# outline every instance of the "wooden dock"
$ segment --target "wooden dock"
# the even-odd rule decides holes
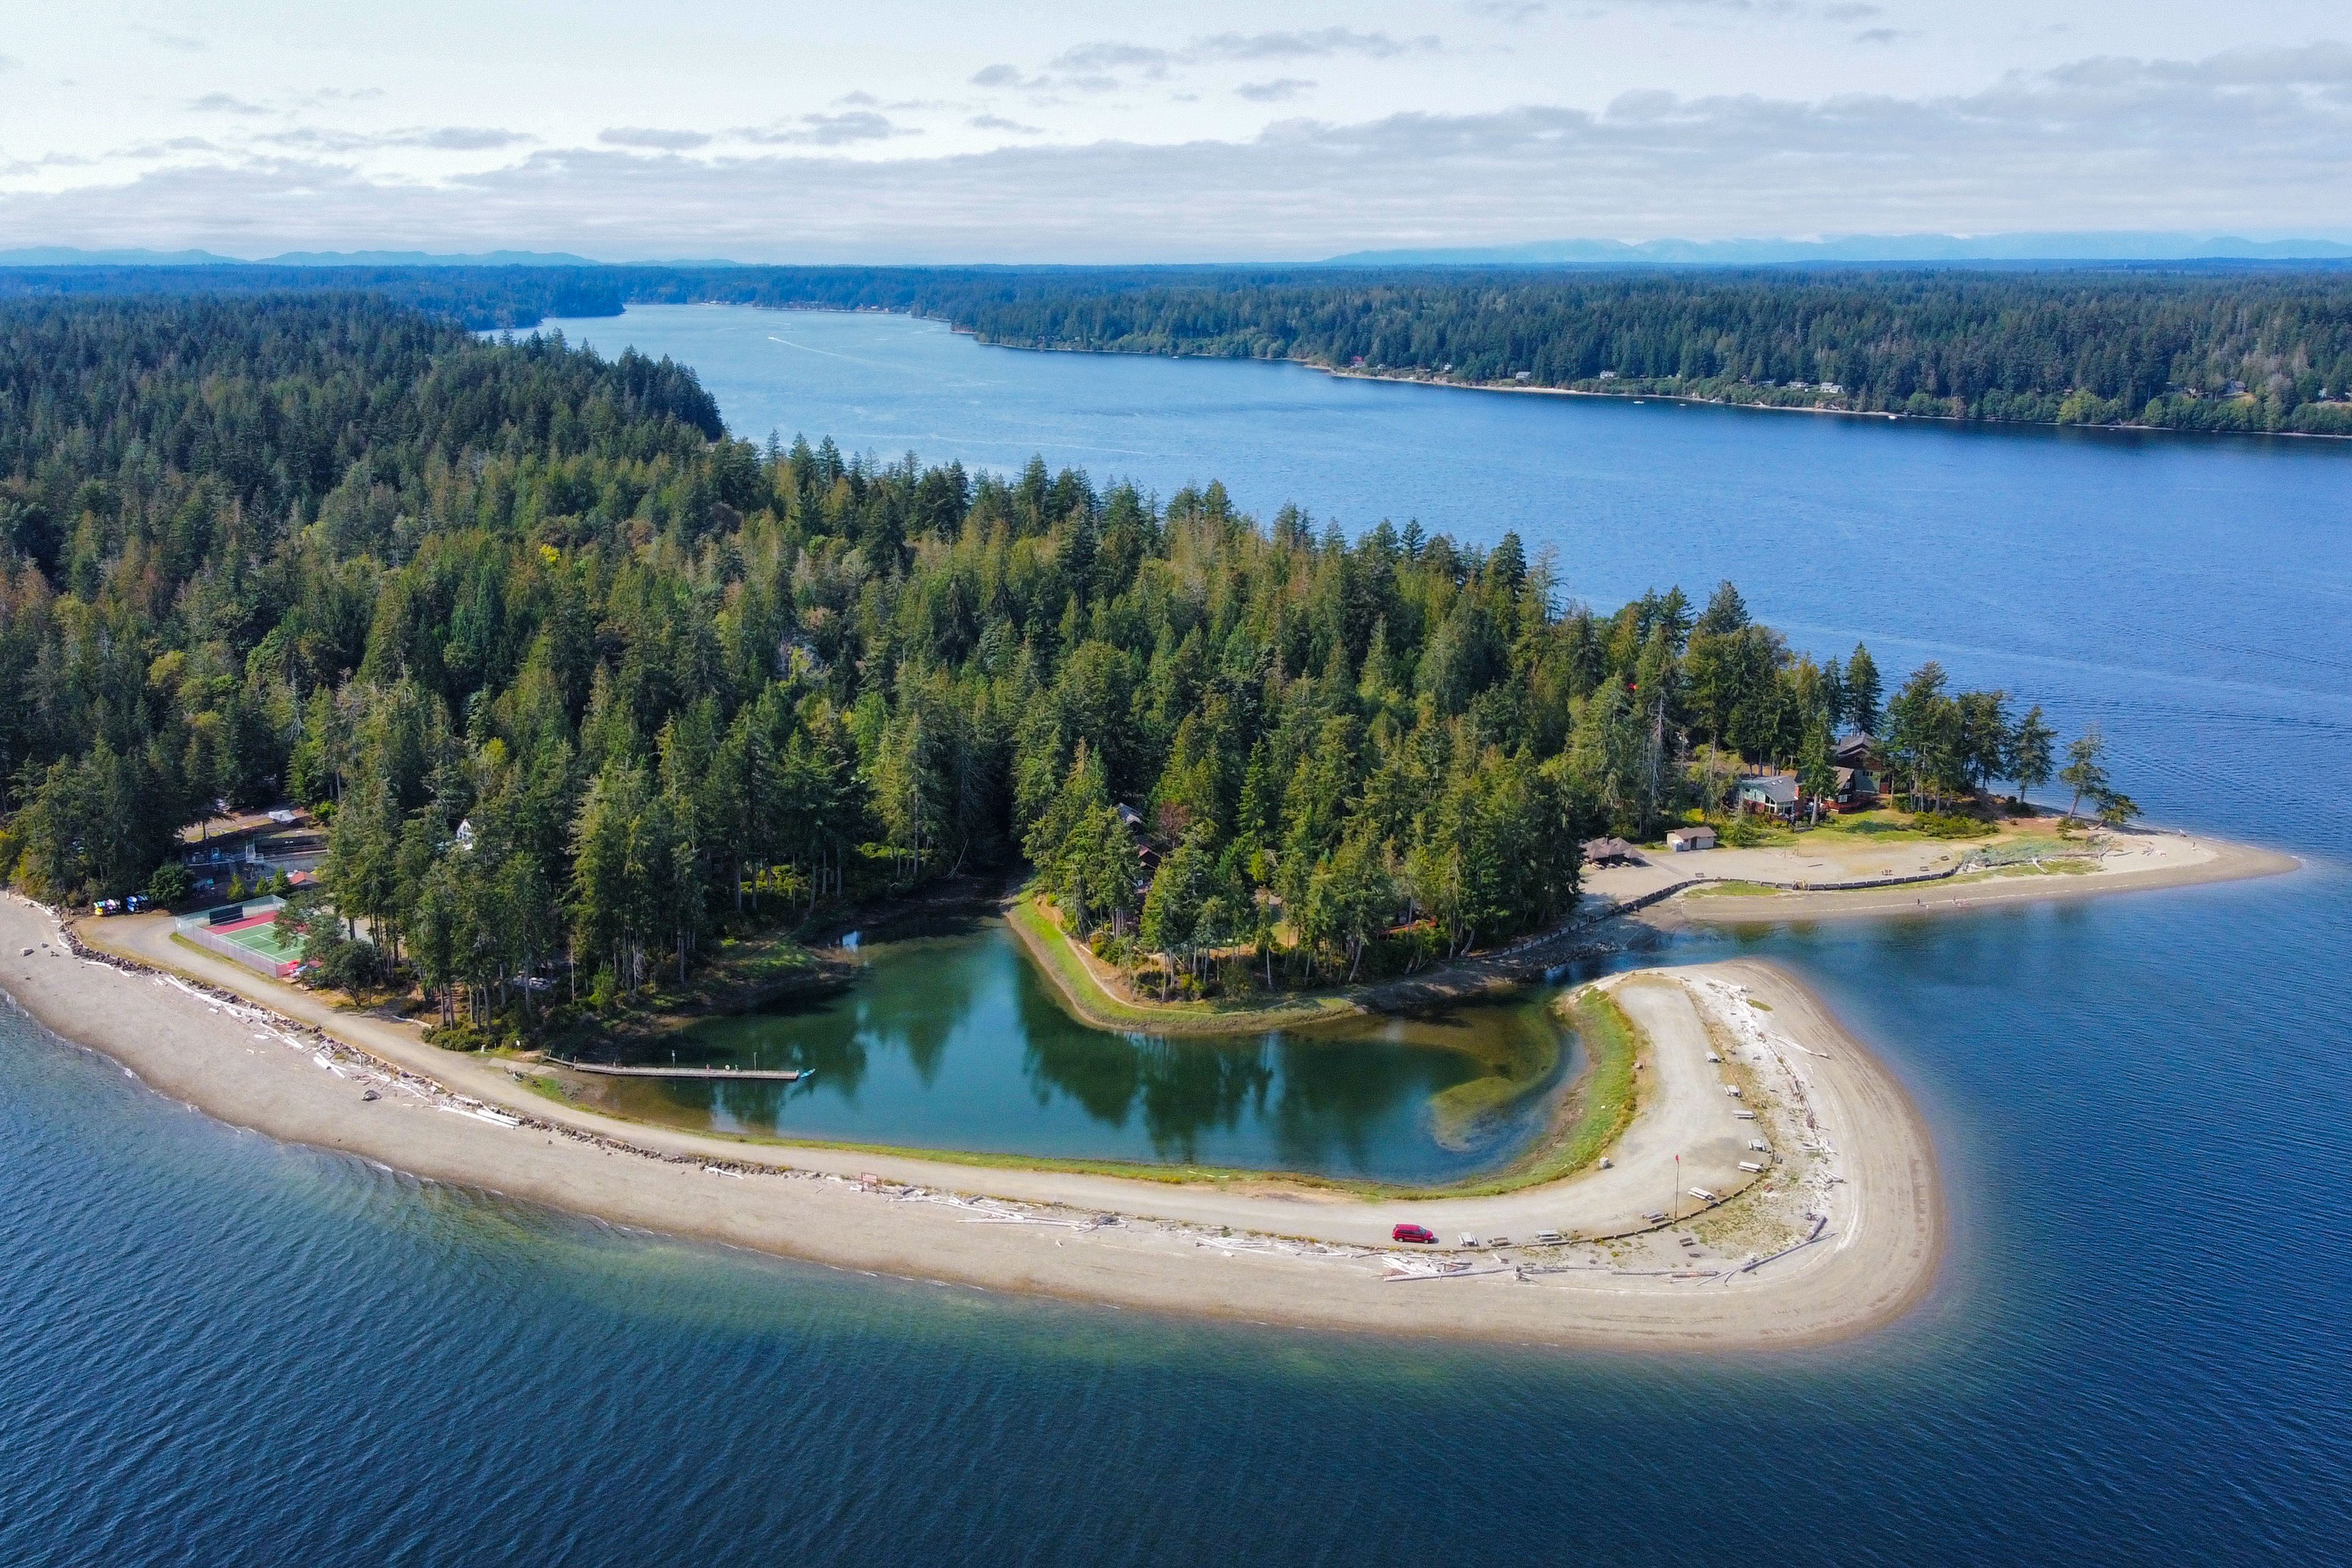
[[[815,1069],[758,1069],[739,1068],[630,1066],[559,1060],[559,1065],[584,1073],[607,1076],[679,1079],[728,1079],[795,1082],[814,1076]]]

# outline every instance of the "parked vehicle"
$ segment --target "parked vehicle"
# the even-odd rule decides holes
[[[1418,1224],[1402,1223],[1394,1226],[1391,1232],[1391,1240],[1398,1242],[1433,1245],[1438,1239],[1434,1232]]]

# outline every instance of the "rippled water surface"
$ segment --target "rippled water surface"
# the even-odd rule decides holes
[[[1559,546],[1563,578],[1603,604],[1651,584],[1738,575],[1758,612],[1828,650],[1867,634],[1888,663],[1934,651],[1965,681],[2000,681],[2116,736],[2122,782],[2162,820],[2286,846],[2313,861],[2294,878],[2062,906],[1689,941],[1691,957],[1758,951],[1793,965],[1881,1050],[1927,1110],[1953,1196],[1953,1249],[1937,1295],[1906,1322],[1861,1342],[1795,1354],[1654,1359],[1376,1342],[1121,1312],[854,1276],[613,1231],[235,1132],[142,1090],[111,1065],[0,1016],[0,1563],[1642,1561],[1781,1553],[1822,1562],[2342,1560],[2352,1553],[2351,1031],[2344,1018],[2352,605],[2344,562],[2352,454],[2306,446],[1990,433],[1349,385],[1291,368],[1004,353],[905,321],[685,310],[584,325],[606,347],[630,341],[699,363],[738,429],[834,430],[856,447],[1015,464],[1032,450],[1166,488],[1215,471],[1255,508],[1293,497],[1352,524],[1383,513]]]

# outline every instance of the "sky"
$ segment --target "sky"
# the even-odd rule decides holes
[[[1266,1],[803,4],[713,0],[667,7],[599,0],[195,0],[176,4],[0,0],[0,247],[196,247],[255,258],[290,249],[563,250],[611,260],[721,257],[753,262],[1304,260],[1367,248],[1504,245],[1534,241],[2110,230],[2352,238],[2352,6],[2340,0],[1476,0],[1425,5]]]

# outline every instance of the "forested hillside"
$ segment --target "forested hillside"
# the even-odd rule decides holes
[[[994,298],[961,304],[957,318],[992,342],[1133,352],[1300,359],[1323,365],[1428,374],[1444,380],[1693,396],[1976,419],[2352,434],[2352,277],[2346,274],[1884,271],[1831,272],[1785,270],[1287,281]]]
[[[0,859],[23,887],[58,900],[137,889],[207,804],[299,798],[332,821],[327,879],[336,912],[372,933],[342,960],[382,974],[404,959],[429,988],[478,994],[572,953],[606,996],[691,959],[704,936],[955,871],[1032,862],[1074,926],[1177,966],[1234,942],[1338,971],[1387,942],[1401,962],[1487,943],[1559,919],[1577,889],[1579,839],[1602,827],[1643,837],[1728,782],[1714,746],[1825,775],[1832,731],[1879,717],[1875,668],[1797,657],[1723,584],[1701,613],[1675,590],[1605,614],[1558,603],[1549,565],[1507,534],[1490,551],[1384,523],[1350,542],[1288,510],[1264,527],[1234,512],[1219,487],[1154,500],[1035,463],[1015,479],[728,439],[690,370],[536,341],[499,345],[366,295],[20,303],[0,311]],[[1916,786],[1938,795],[2032,769],[2033,736],[1992,694],[1948,695],[1933,667],[1890,705]]]
[[[1379,272],[1330,268],[264,268],[0,269],[0,296],[366,288],[478,328],[533,325],[545,315],[611,315],[628,303],[711,301],[912,311],[947,320],[1000,345],[1291,360],[1468,384],[1499,384],[1996,421],[2141,425],[2180,429],[2352,434],[2352,268],[2204,263],[2123,267],[1571,270],[1424,268]]]

